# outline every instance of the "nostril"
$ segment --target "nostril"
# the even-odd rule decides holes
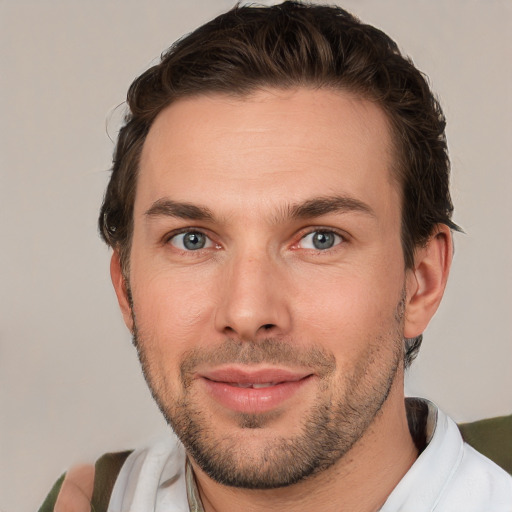
[[[262,329],[267,330],[269,330],[276,326],[273,324],[265,324],[262,327]]]

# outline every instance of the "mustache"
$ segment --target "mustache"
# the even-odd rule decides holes
[[[212,347],[195,348],[184,353],[180,368],[181,377],[183,382],[189,382],[198,367],[205,364],[214,366],[226,364],[240,364],[245,365],[266,363],[272,365],[280,365],[310,369],[322,379],[334,373],[336,366],[336,361],[334,355],[323,348],[314,346],[303,348],[292,342],[288,342],[274,338],[267,338],[256,341],[242,341],[228,338],[222,344]]]

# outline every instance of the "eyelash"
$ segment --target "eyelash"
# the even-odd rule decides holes
[[[304,248],[307,250],[314,251],[318,253],[326,253],[335,250],[338,246],[343,244],[347,242],[347,237],[343,234],[336,230],[332,228],[315,228],[302,234],[298,242],[292,246],[295,248],[300,248],[299,245],[302,242],[308,237],[312,235],[319,234],[323,234],[334,235],[335,238],[333,246],[324,249],[312,248]]]
[[[168,244],[173,245],[175,249],[183,253],[191,254],[192,253],[200,253],[206,249],[221,249],[221,245],[215,242],[207,232],[197,228],[183,228],[179,230],[169,233],[163,239],[164,246]],[[331,252],[341,245],[347,243],[348,239],[347,235],[338,231],[337,229],[317,227],[306,231],[302,232],[297,242],[293,243],[291,248],[296,250],[300,249],[299,244],[309,236],[316,234],[332,234],[339,240],[335,240],[335,244],[331,247],[323,249],[306,248],[307,251],[313,251],[319,254]],[[198,234],[206,237],[211,245],[210,247],[204,247],[194,250],[181,249],[172,244],[173,239],[175,239],[180,235],[184,235],[185,234]]]
[[[194,228],[185,228],[175,231],[166,235],[163,240],[164,244],[168,244],[173,245],[179,251],[186,253],[198,253],[205,249],[215,248],[216,249],[220,249],[220,244],[215,243],[212,239],[207,233],[200,229]],[[204,247],[194,250],[181,249],[181,248],[175,246],[172,241],[181,235],[185,235],[186,234],[195,234],[204,236],[211,245],[211,247]]]

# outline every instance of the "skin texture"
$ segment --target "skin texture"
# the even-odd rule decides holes
[[[117,252],[113,255],[110,271],[125,321],[134,336],[147,381],[161,409],[186,446],[206,510],[348,510],[377,510],[418,455],[407,428],[403,392],[402,338],[420,335],[441,301],[451,259],[450,230],[440,225],[426,246],[417,250],[414,269],[405,270],[400,237],[400,193],[392,174],[393,146],[385,115],[376,105],[341,91],[299,89],[294,91],[266,90],[244,98],[210,95],[181,100],[164,110],[154,122],[143,149],[136,195],[129,276],[122,275]],[[305,377],[302,385],[269,408],[262,405],[274,392],[248,391],[249,401],[240,412],[211,392],[211,377],[215,372],[270,373],[277,370]],[[194,233],[193,242],[205,241],[204,247],[190,251],[184,244],[183,233]],[[313,242],[316,232],[331,237],[332,247],[318,249]]]
[[[89,512],[91,508],[90,505],[93,492],[93,486],[95,469],[93,465],[79,465],[72,468],[68,471],[64,480],[56,502],[54,508],[54,512]]]

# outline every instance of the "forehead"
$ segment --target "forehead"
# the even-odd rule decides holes
[[[348,92],[305,88],[292,90],[272,90],[258,91],[246,97],[234,97],[217,94],[205,95],[178,100],[159,114],[152,126],[143,147],[135,208],[143,208],[166,195],[177,201],[205,202],[216,207],[261,207],[262,198],[266,204],[286,199],[291,202],[307,199],[308,194],[317,196],[339,194],[362,196],[371,201],[378,200],[385,187],[389,194],[396,192],[391,174],[392,162],[392,142],[386,114],[377,105]]]

